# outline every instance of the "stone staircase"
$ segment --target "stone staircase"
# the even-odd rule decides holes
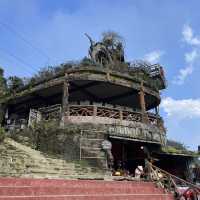
[[[6,138],[3,143],[0,144],[0,176],[3,177],[9,176],[10,177],[21,177],[44,178],[65,178],[88,177],[98,177],[102,172],[97,171],[86,163],[78,161],[70,162],[60,158],[53,158],[29,147],[21,144],[9,138]]]
[[[96,130],[90,131],[84,130],[86,131],[82,131],[81,137],[80,139],[81,153],[82,151],[81,156],[83,160],[86,160],[91,163],[93,162],[93,165],[100,167],[106,170],[107,166],[106,158],[105,153],[102,149],[102,143],[104,139],[104,132],[99,132]]]
[[[161,189],[156,187],[153,182],[127,181],[122,181],[84,180],[45,179],[4,178],[0,178],[0,199],[5,200],[174,200],[172,194],[167,194]]]

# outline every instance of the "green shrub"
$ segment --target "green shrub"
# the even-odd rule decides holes
[[[3,127],[0,127],[0,141],[1,143],[4,139],[5,137],[5,131]]]

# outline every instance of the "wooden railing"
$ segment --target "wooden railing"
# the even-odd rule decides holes
[[[149,179],[157,184],[157,186],[162,188],[168,192],[172,192],[177,200],[183,200],[181,199],[190,200],[199,200],[200,194],[200,188],[194,184],[178,177],[167,172],[168,171],[163,170],[147,161],[146,164],[147,164],[148,174]],[[181,187],[185,186],[187,189],[181,192]]]
[[[102,117],[106,117],[110,118],[123,120],[130,121],[138,122],[142,122],[142,113],[139,111],[132,111],[124,110],[116,108],[110,108],[102,106],[90,105],[69,105],[69,111],[68,115],[71,116],[87,116]],[[152,113],[146,113],[148,117],[148,123],[156,126],[163,130],[164,130],[163,122],[161,118],[161,117]]]
[[[139,111],[134,111],[128,110],[121,108],[113,108],[104,106],[90,105],[69,105],[67,111],[66,115],[69,116],[80,116],[84,117],[85,116],[89,116],[107,118],[122,120],[136,122],[143,122],[143,116],[141,112]],[[39,115],[41,119],[35,121],[45,120],[49,120],[54,119],[59,120],[61,119],[61,115],[62,109],[60,104],[56,104],[46,107],[40,108],[36,110],[35,111],[40,114]],[[156,126],[160,129],[164,131],[164,128],[162,118],[152,113],[146,113],[148,120],[149,121],[144,123],[148,123],[151,125]],[[17,123],[17,125],[21,125],[21,123]],[[36,117],[34,114],[33,118]],[[30,120],[30,115],[29,118]]]
[[[47,107],[40,108],[37,110],[41,113],[42,117],[43,120],[56,119],[58,119],[59,120],[61,116],[61,104],[54,104],[56,105],[52,105]]]
[[[37,109],[30,109],[29,115],[28,119],[9,120],[8,119],[6,126],[5,124],[5,129],[8,130],[12,130],[23,129],[28,126],[32,126],[36,123],[40,122],[42,120],[50,120],[54,119],[59,120],[61,119],[61,106],[60,104],[57,104],[46,107],[44,107]]]

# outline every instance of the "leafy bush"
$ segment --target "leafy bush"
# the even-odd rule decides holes
[[[167,146],[174,147],[175,149],[180,150],[187,151],[187,147],[183,144],[179,142],[172,140],[167,140]]]
[[[5,131],[3,127],[0,127],[0,141],[1,143],[4,139],[5,137]]]
[[[24,86],[24,83],[22,78],[15,76],[10,76],[7,80],[7,82],[8,88],[11,93],[16,92],[16,91]]]
[[[84,57],[81,62],[81,65],[84,66],[93,66],[91,65],[95,66],[98,64],[96,63],[92,60],[86,57]]]
[[[25,129],[20,131],[21,132],[11,134],[11,138],[25,145],[29,146],[34,149],[38,150],[49,155],[55,156],[64,156],[66,160],[67,159],[71,160],[76,159],[79,155],[79,138],[80,130],[75,126],[69,127],[66,129],[61,128],[58,121],[50,120],[46,121],[42,121],[36,124],[32,127],[29,127]]]
[[[0,97],[5,95],[7,89],[7,85],[6,80],[4,77],[4,71],[1,67],[0,70]]]
[[[18,86],[14,88],[20,89],[34,86],[35,85],[43,82],[53,78],[54,77],[65,72],[66,69],[72,68],[73,65],[77,65],[77,63],[73,62],[68,62],[70,63],[65,63],[58,66],[52,67],[54,66],[43,67],[45,68],[40,69],[40,71],[32,77],[30,78],[24,78],[20,80],[19,79],[21,78],[17,77],[16,76],[17,80],[18,78],[17,83],[21,83],[16,85]],[[7,81],[8,83],[11,82],[9,79]],[[13,84],[13,83],[11,83],[11,87]],[[15,83],[16,83],[16,81],[14,82]],[[13,87],[10,89],[12,89]],[[14,84],[15,85],[17,84]]]

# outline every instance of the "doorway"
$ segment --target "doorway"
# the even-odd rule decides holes
[[[144,152],[141,148],[143,145],[144,147],[144,143],[133,141],[129,141],[117,139],[112,139],[114,138],[111,139],[112,145],[112,153],[114,160],[113,170],[118,170],[119,166],[120,168],[121,166],[122,170],[126,171],[130,174],[134,175],[135,170],[137,167],[138,166],[143,166],[144,169],[145,165],[145,160],[146,156]]]

